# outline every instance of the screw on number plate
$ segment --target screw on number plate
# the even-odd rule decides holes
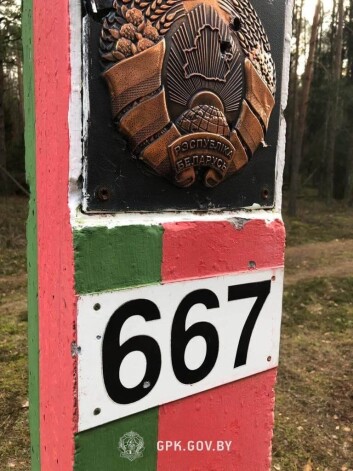
[[[254,261],[249,261],[248,266],[248,268],[252,270],[256,269],[256,262]]]

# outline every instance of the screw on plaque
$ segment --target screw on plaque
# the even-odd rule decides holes
[[[109,189],[106,187],[99,187],[96,193],[97,194],[97,198],[102,201],[106,201],[110,199],[111,195]]]
[[[266,187],[264,187],[261,192],[261,195],[262,199],[267,200],[269,198],[270,194],[270,192],[268,188]]]

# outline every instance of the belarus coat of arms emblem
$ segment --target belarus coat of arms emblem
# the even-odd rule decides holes
[[[104,76],[110,91],[113,118],[118,131],[127,138],[132,157],[140,160],[154,172],[183,189],[201,181],[206,188],[215,187],[245,166],[265,139],[270,117],[275,104],[275,68],[268,39],[261,21],[249,0],[115,0],[110,11],[103,19],[99,46]]]

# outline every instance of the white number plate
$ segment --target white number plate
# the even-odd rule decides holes
[[[283,284],[283,269],[273,269],[204,279],[149,286],[82,296],[78,303],[78,348],[79,430],[84,430],[178,399],[273,368],[278,362]]]

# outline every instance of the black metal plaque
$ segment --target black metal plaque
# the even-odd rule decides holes
[[[284,40],[285,0],[266,2],[262,0],[212,0],[205,2],[197,0],[88,0],[87,13],[84,18],[87,55],[84,59],[84,72],[87,76],[89,110],[84,110],[83,119],[87,121],[87,138],[85,143],[84,210],[88,212],[164,211],[177,210],[200,211],[235,209],[257,205],[271,209],[274,199],[276,156],[280,116],[281,77]]]

